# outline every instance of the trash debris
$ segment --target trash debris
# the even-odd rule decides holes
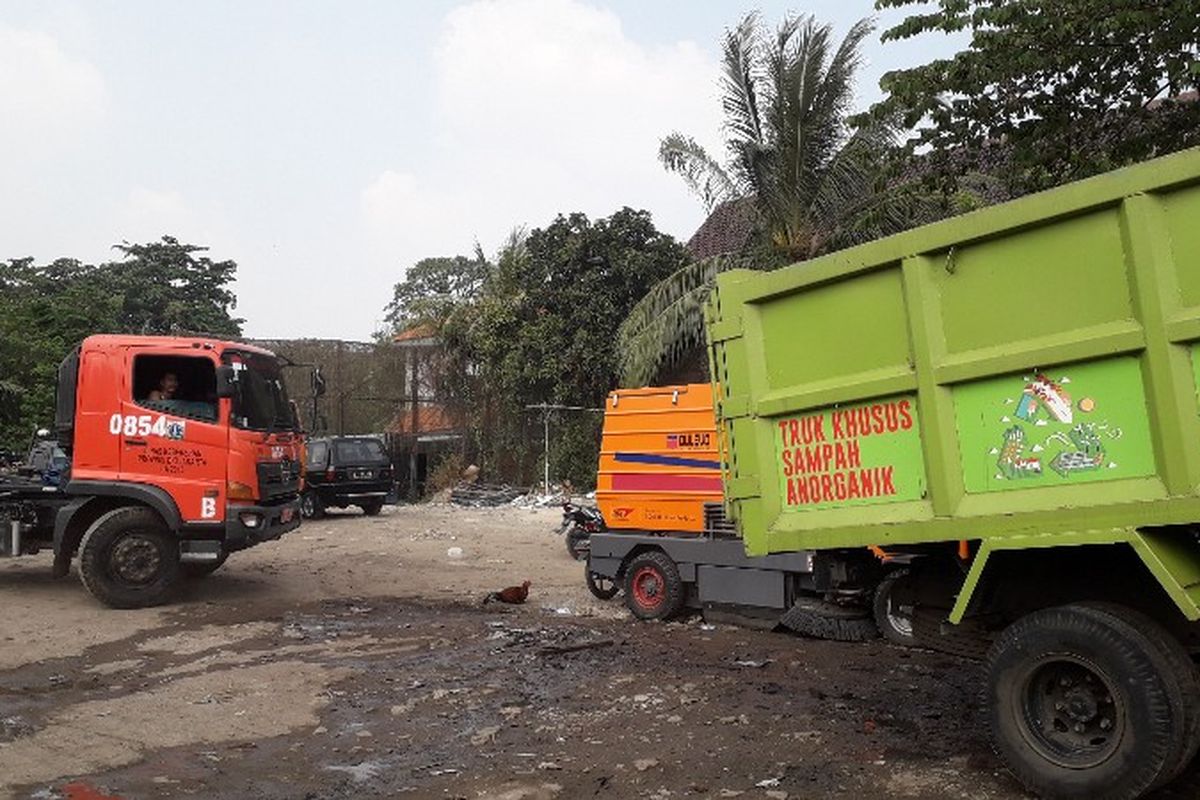
[[[448,548],[447,553],[448,558],[457,560],[463,558],[464,552],[462,548],[457,546],[455,547]]]
[[[734,665],[745,668],[762,668],[773,662],[772,659],[756,660],[750,660],[738,660],[734,662]]]
[[[636,770],[640,772],[644,772],[659,765],[659,760],[652,758],[648,758],[646,759],[638,759],[633,762]]]
[[[780,784],[780,779],[776,778],[772,778],[768,779],[765,779],[755,784],[755,788],[760,788],[769,789],[778,787]]]
[[[450,496],[450,502],[455,505],[467,507],[496,507],[513,503],[513,501],[525,495],[524,490],[505,485],[491,485],[472,483],[461,484],[452,490]]]

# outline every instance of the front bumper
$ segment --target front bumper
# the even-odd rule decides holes
[[[225,550],[230,551],[241,550],[268,541],[272,541],[297,528],[301,523],[300,500],[298,497],[285,503],[267,506],[253,505],[231,505],[227,507],[225,527]]]

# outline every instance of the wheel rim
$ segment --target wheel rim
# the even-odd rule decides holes
[[[913,639],[913,622],[911,613],[905,611],[903,606],[896,604],[890,591],[886,599],[886,610],[885,614],[888,624],[896,634],[905,638]]]
[[[638,605],[647,609],[653,609],[662,605],[665,600],[665,581],[660,571],[652,566],[643,566],[633,574],[632,585],[634,598]]]
[[[1098,667],[1085,659],[1070,654],[1046,655],[1028,670],[1020,692],[1015,699],[1019,705],[1018,716],[1025,739],[1042,757],[1059,766],[1071,769],[1090,769],[1110,759],[1120,746],[1125,726],[1125,709],[1121,698]]]
[[[313,516],[315,504],[311,495],[305,495],[302,499],[301,511],[303,516],[310,518]]]
[[[109,558],[109,571],[113,578],[122,583],[134,586],[141,586],[153,582],[162,569],[162,554],[154,538],[146,534],[132,533],[121,538],[112,548]]]

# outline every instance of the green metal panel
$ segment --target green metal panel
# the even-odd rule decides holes
[[[1168,229],[1179,282],[1182,307],[1200,308],[1200,186],[1173,193],[1165,205]]]
[[[1139,362],[1135,357],[1127,356],[978,381],[958,386],[953,392],[966,492],[975,493],[1154,476],[1156,469]]]
[[[750,552],[985,539],[994,545],[1096,530],[1136,531],[1150,526],[1200,522],[1200,212],[1200,149],[1194,149],[768,273],[732,272],[719,275],[708,315],[721,424],[729,435],[727,477],[739,487],[729,506]],[[781,425],[889,401],[907,397],[921,423],[906,436],[896,436],[886,453],[872,454],[923,478],[885,503],[855,503],[835,498],[803,506],[791,502]],[[1166,575],[1181,575],[1200,562],[1194,548],[1179,548]],[[1128,540],[1149,563],[1170,547]],[[1041,374],[1047,380],[1030,391],[1038,401],[1034,415],[1018,404]]]

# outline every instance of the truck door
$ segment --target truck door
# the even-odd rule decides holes
[[[121,440],[121,480],[158,486],[172,496],[184,522],[220,523],[224,518],[228,440],[227,407],[216,396],[216,361],[211,352],[145,348],[128,352],[120,412],[111,418],[109,431]]]

